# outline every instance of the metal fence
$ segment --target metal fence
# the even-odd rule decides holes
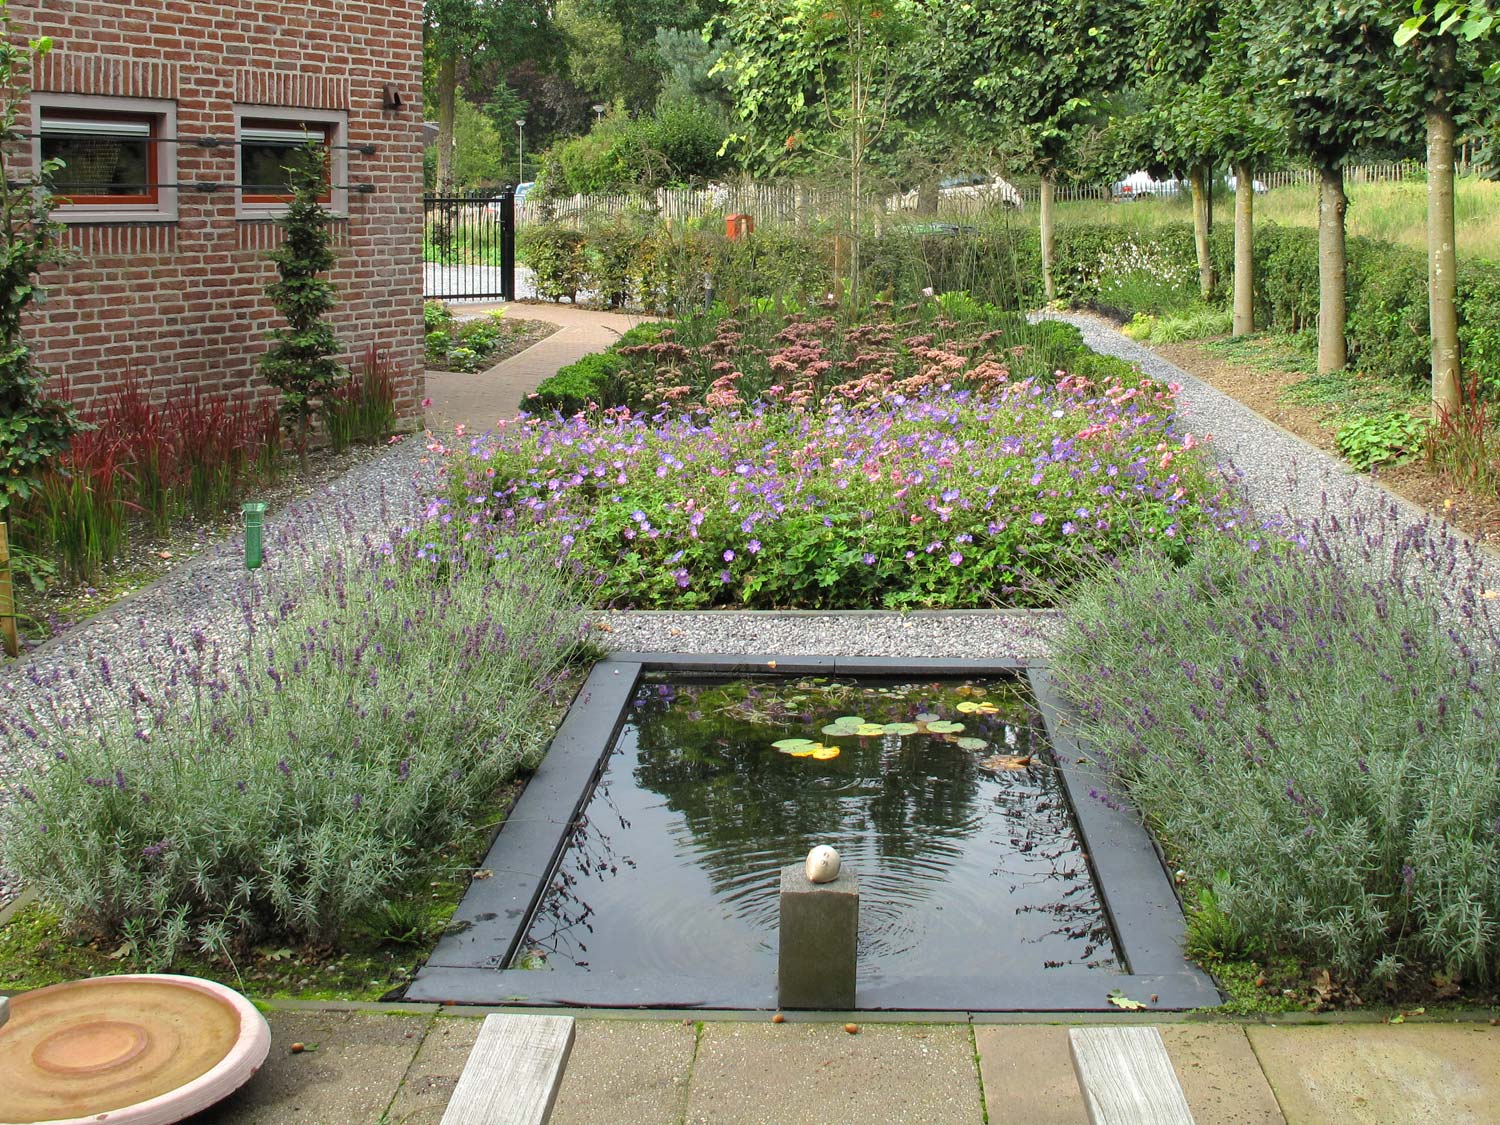
[[[451,300],[476,299],[514,300],[516,296],[515,275],[516,219],[513,189],[493,193],[424,197],[424,291],[427,298]]]

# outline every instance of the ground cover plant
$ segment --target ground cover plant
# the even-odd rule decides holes
[[[1050,604],[1089,558],[1150,538],[1178,544],[1200,519],[1208,490],[1192,437],[1172,425],[1173,391],[1112,360],[1095,376],[1052,371],[1022,376],[1008,367],[1029,353],[1014,334],[978,332],[940,344],[927,332],[907,340],[910,375],[895,365],[890,323],[854,325],[840,337],[871,349],[864,360],[833,361],[817,342],[835,331],[824,319],[794,313],[774,337],[775,351],[743,344],[750,336],[736,319],[677,329],[707,338],[708,355],[697,355],[659,329],[658,344],[636,346],[667,367],[652,373],[654,412],[636,413],[626,407],[516,420],[449,451],[446,488],[428,509],[429,520],[467,525],[475,537],[496,547],[537,539],[597,575],[599,601],[640,607],[729,605],[831,608]],[[1031,338],[1036,347],[1066,337],[1041,324]]]
[[[794,300],[759,298],[732,312],[725,303],[669,324],[645,324],[629,331],[607,352],[582,359],[541,384],[529,406],[568,413],[591,406],[653,409],[663,404],[719,410],[759,400],[794,408],[816,408],[831,402],[873,404],[889,396],[943,384],[970,389],[1029,378],[1046,380],[1063,368],[1077,375],[1130,377],[1130,366],[1086,349],[1077,329],[1053,320],[1032,324],[1020,315],[956,292],[895,307],[888,301],[852,311],[829,299],[805,308]]]
[[[232,953],[264,939],[336,944],[349,930],[384,916],[391,901],[425,894],[432,850],[463,834],[503,781],[536,759],[551,729],[541,719],[580,631],[565,575],[515,554],[498,564],[487,552],[459,550],[434,528],[428,537],[361,541],[315,536],[283,578],[247,589],[237,606],[249,639],[231,645],[196,630],[184,636],[141,635],[138,651],[119,651],[97,660],[98,685],[80,698],[79,671],[31,669],[0,712],[6,743],[43,767],[6,782],[10,800],[1,816],[6,864],[77,930],[128,946],[136,963],[167,965],[184,953]]]
[[[1071,604],[1053,668],[1081,713],[1082,731],[1122,792],[1138,805],[1171,856],[1205,892],[1193,928],[1197,944],[1225,957],[1289,955],[1359,986],[1372,980],[1402,985],[1438,972],[1447,982],[1493,985],[1500,963],[1500,773],[1496,773],[1498,624],[1491,593],[1477,585],[1477,557],[1430,523],[1401,529],[1393,510],[1333,514],[1284,529],[1203,538],[1185,565],[1152,549],[1127,557],[1080,586]]]

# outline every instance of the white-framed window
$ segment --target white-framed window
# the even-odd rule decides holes
[[[287,166],[308,143],[325,146],[328,156],[325,175],[328,189],[322,199],[333,213],[347,213],[347,114],[342,111],[318,110],[289,107],[237,105],[235,109],[236,140],[237,212],[240,218],[253,219],[272,217],[282,212],[290,198]]]
[[[58,202],[53,217],[65,222],[175,221],[178,208],[176,122],[176,103],[164,100],[33,93],[33,154],[37,168],[55,160],[59,165],[46,176]]]

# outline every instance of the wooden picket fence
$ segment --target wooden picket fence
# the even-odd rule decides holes
[[[19,640],[7,524],[0,520],[0,646],[9,657],[19,656]]]
[[[797,224],[846,218],[849,198],[842,186],[786,180],[766,182],[742,182],[690,189],[662,189],[649,193],[581,194],[565,199],[544,201],[530,196],[516,207],[518,226],[550,221],[578,228],[630,214],[650,214],[677,222],[715,214],[749,213],[758,225]],[[975,216],[1006,205],[1014,206],[1016,196],[1024,207],[1035,207],[1039,197],[1038,187],[1030,186],[1001,192],[981,188],[940,194],[938,218]],[[1416,161],[1371,162],[1346,168],[1345,177],[1347,185],[1398,182],[1425,175],[1425,165]],[[1255,180],[1270,189],[1317,183],[1317,173],[1309,167],[1257,173]],[[1114,198],[1110,184],[1062,184],[1055,190],[1057,203]],[[1474,142],[1461,142],[1455,167],[1461,175],[1481,172]],[[899,212],[912,208],[913,195],[891,195],[879,203],[881,212]]]

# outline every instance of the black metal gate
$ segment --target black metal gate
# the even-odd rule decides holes
[[[508,187],[494,194],[424,196],[424,292],[429,299],[515,299],[515,190]]]

